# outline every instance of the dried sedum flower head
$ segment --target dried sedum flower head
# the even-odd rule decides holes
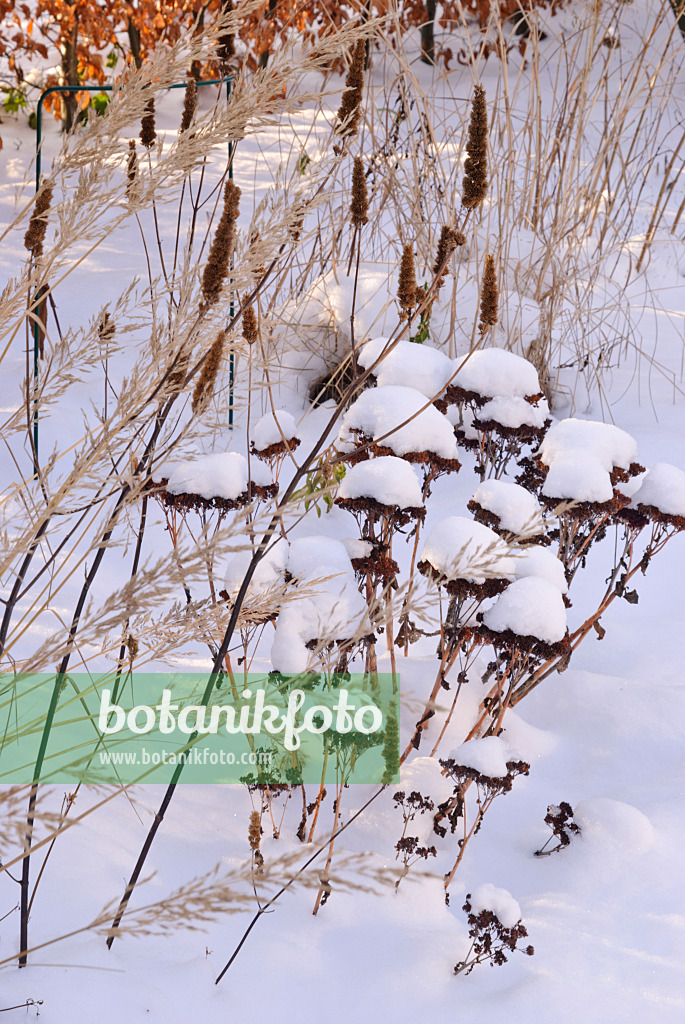
[[[361,117],[361,102],[363,97],[364,69],[366,57],[366,43],[364,39],[359,39],[353,50],[340,107],[337,114],[335,134],[345,139],[350,139],[357,134]]]
[[[24,246],[31,254],[35,261],[42,256],[45,236],[47,228],[47,216],[53,197],[53,184],[47,180],[36,195],[34,208],[24,240]]]
[[[481,295],[479,331],[483,335],[488,328],[498,324],[498,291],[494,259],[493,255],[486,255]]]
[[[223,210],[210,250],[203,274],[202,287],[203,299],[207,305],[213,305],[219,300],[224,281],[228,272],[230,259],[233,252],[235,236],[235,225],[239,212],[240,189],[230,178],[225,184]]]
[[[488,187],[487,172],[487,158],[488,124],[484,89],[480,86],[475,86],[472,104],[467,145],[467,158],[464,165],[465,175],[463,185],[462,205],[470,209],[479,206],[486,196]]]
[[[202,367],[201,372],[195,387],[192,400],[192,410],[195,415],[200,415],[207,406],[213,394],[218,373],[222,360],[227,334],[223,329],[218,334],[209,351]]]
[[[363,163],[360,157],[355,157],[353,166],[352,185],[352,200],[350,208],[350,221],[357,228],[367,223],[368,219],[368,198],[366,186],[366,181]]]
[[[188,75],[181,121],[179,132],[182,134],[190,128],[195,115],[197,104],[197,88],[195,79],[192,75]]]
[[[401,309],[400,319],[404,320],[408,318],[416,304],[417,296],[417,286],[415,274],[415,266],[413,248],[411,244],[404,244],[400,267],[398,291],[397,295]]]
[[[146,111],[142,119],[141,124],[140,139],[143,146],[150,150],[155,143],[156,138],[155,123],[155,109],[154,96],[147,101],[146,107]]]

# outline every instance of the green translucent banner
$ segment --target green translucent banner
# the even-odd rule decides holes
[[[276,673],[210,676],[196,673],[111,673],[96,677],[88,674],[0,676],[0,784],[25,784],[37,781],[61,784],[167,783],[176,774],[180,783],[312,784],[399,782],[399,680],[388,674],[280,676]]]

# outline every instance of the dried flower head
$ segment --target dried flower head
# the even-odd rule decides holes
[[[417,289],[413,248],[411,244],[404,244],[399,275],[398,298],[401,309],[400,318],[407,319],[416,305]]]
[[[488,187],[487,172],[487,158],[488,124],[484,88],[476,85],[472,102],[467,147],[467,157],[464,165],[465,175],[463,185],[462,205],[470,209],[479,206],[486,196]]]
[[[98,323],[98,336],[101,342],[106,345],[114,338],[116,331],[115,325],[110,315],[107,311],[104,311]]]
[[[182,134],[190,128],[195,115],[197,104],[197,88],[195,78],[190,74],[187,79],[183,110],[179,132]]]
[[[250,346],[258,340],[258,333],[257,322],[255,312],[253,306],[248,306],[243,313],[243,322],[242,333],[245,340]]]
[[[366,58],[366,43],[364,39],[359,39],[354,47],[342,97],[336,120],[336,134],[345,139],[350,139],[357,134],[361,117],[361,102],[363,97],[364,69]]]
[[[368,198],[366,186],[366,181],[363,163],[360,157],[355,157],[353,166],[352,185],[352,200],[350,208],[350,221],[356,227],[360,227],[368,222]]]
[[[199,415],[204,411],[213,394],[218,373],[221,365],[227,334],[223,329],[218,334],[206,357],[193,393],[192,404],[192,410],[194,414]]]
[[[141,121],[140,139],[143,146],[149,150],[155,143],[156,138],[155,123],[155,108],[154,97],[151,97],[146,104],[145,113]]]
[[[35,261],[42,256],[45,236],[47,228],[47,216],[53,197],[53,186],[51,182],[45,182],[37,194],[35,200],[34,212],[31,216],[24,240],[24,246],[31,254]]]
[[[130,194],[130,191],[136,180],[138,173],[138,160],[136,150],[136,143],[134,139],[130,139],[129,142],[129,149],[127,167],[127,185],[126,189],[127,195]]]
[[[229,179],[226,183],[224,191],[224,203],[222,213],[210,250],[203,274],[202,287],[203,298],[207,305],[213,305],[219,300],[223,284],[228,272],[230,260],[233,252],[235,236],[235,225],[239,212],[240,189]]]
[[[466,240],[462,234],[446,225],[442,227],[437,249],[435,262],[432,269],[434,275],[436,275],[436,290],[440,289],[444,283],[447,272],[447,266],[450,258],[458,245],[464,243],[459,241],[459,238]]]
[[[253,852],[258,852],[260,848],[261,828],[259,815],[257,811],[251,811],[248,833],[248,839],[250,847]]]
[[[494,257],[486,254],[481,294],[479,331],[482,335],[491,327],[498,323],[498,291]]]
[[[234,33],[224,31],[219,37],[217,48],[217,56],[222,65],[226,65],[235,55],[235,38]],[[234,8],[233,0],[221,0],[221,13],[226,14],[232,12]]]

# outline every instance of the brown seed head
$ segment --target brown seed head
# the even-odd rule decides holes
[[[146,111],[141,121],[140,139],[143,146],[149,150],[155,143],[156,136],[155,125],[155,108],[154,97],[151,97],[146,104]]]
[[[235,37],[233,33],[228,32],[224,32],[219,36],[217,48],[217,56],[222,65],[226,65],[235,55]],[[231,13],[234,9],[233,0],[221,0],[221,14]]]
[[[136,142],[132,138],[129,142],[129,149],[127,169],[127,185],[126,190],[128,195],[137,177],[138,171],[138,161],[136,151]]]
[[[444,283],[447,272],[447,268],[449,260],[458,244],[464,244],[458,242],[457,237],[458,233],[448,226],[443,226],[441,232],[437,249],[435,262],[432,269],[437,278],[436,283],[436,292],[440,289]]]
[[[192,404],[192,410],[195,415],[200,415],[204,410],[211,399],[222,360],[227,334],[223,329],[218,334],[208,353],[203,365],[193,393]]]
[[[34,260],[38,259],[42,256],[45,236],[47,228],[47,216],[53,197],[53,186],[51,182],[46,182],[36,195],[34,208],[24,240],[24,247],[31,253]]]
[[[249,306],[244,310],[243,317],[243,322],[242,333],[245,340],[250,346],[258,340],[258,330],[255,312],[253,307]]]
[[[404,244],[400,267],[398,290],[397,294],[401,310],[400,319],[407,319],[416,305],[417,289],[413,248],[411,244]]]
[[[204,300],[207,305],[213,305],[219,300],[224,281],[227,275],[235,241],[235,225],[239,212],[240,189],[229,179],[225,186],[223,211],[214,236],[203,275],[202,290]]]
[[[337,115],[335,131],[337,135],[346,139],[352,138],[357,134],[361,117],[361,104],[363,96],[364,74],[364,67],[366,59],[366,43],[364,39],[359,39],[352,52],[349,70],[346,78],[345,87]]]
[[[101,342],[108,344],[115,336],[116,330],[114,322],[107,311],[104,311],[100,319],[98,325],[98,335]]]
[[[498,291],[494,257],[486,254],[481,294],[479,330],[482,336],[488,328],[497,324],[498,320]]]
[[[248,833],[248,839],[250,847],[254,852],[259,852],[260,847],[261,829],[260,821],[258,812],[252,811],[250,815],[250,819]]]
[[[181,122],[179,132],[184,134],[189,128],[195,115],[197,103],[197,88],[195,79],[192,75],[188,75]]]
[[[486,196],[488,187],[487,172],[487,155],[488,127],[487,112],[484,88],[476,85],[472,102],[467,147],[467,158],[464,164],[465,175],[463,185],[462,204],[469,209],[479,206]]]
[[[368,222],[368,198],[366,186],[366,181],[363,162],[360,157],[355,157],[353,166],[352,185],[352,200],[350,208],[350,221],[356,227],[360,227]]]

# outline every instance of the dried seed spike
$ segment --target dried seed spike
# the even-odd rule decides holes
[[[222,213],[210,250],[203,274],[202,287],[203,299],[207,305],[213,305],[219,300],[224,281],[228,271],[234,245],[235,225],[239,212],[240,189],[230,178],[226,183],[224,191],[224,204]]]
[[[127,169],[127,185],[126,190],[128,195],[137,177],[138,171],[138,160],[136,150],[136,143],[134,139],[130,139],[129,142],[129,149]]]
[[[416,298],[417,286],[415,274],[415,266],[413,248],[411,244],[404,244],[400,267],[398,291],[397,295],[401,309],[400,319],[407,319],[416,305]]]
[[[143,146],[150,150],[155,143],[156,138],[155,121],[155,108],[154,97],[151,97],[146,104],[145,113],[141,121],[140,139]]]
[[[222,329],[218,334],[207,355],[193,393],[192,404],[192,410],[195,415],[200,415],[205,409],[213,394],[227,336],[227,332]]]
[[[260,851],[261,828],[259,815],[257,811],[252,811],[250,815],[250,819],[248,831],[248,839],[251,850],[256,853]]]
[[[248,306],[243,313],[243,324],[242,333],[245,340],[250,346],[258,340],[258,330],[255,312],[253,306]]]
[[[353,137],[357,134],[361,117],[361,102],[363,97],[364,69],[366,58],[366,43],[364,39],[359,39],[355,45],[352,55],[339,110],[337,114],[335,131],[340,137],[348,139]]]
[[[479,206],[486,196],[488,187],[487,169],[488,120],[484,89],[479,85],[474,88],[467,145],[467,157],[464,164],[465,175],[463,185],[462,205],[470,209]]]
[[[498,324],[498,291],[494,257],[486,254],[481,294],[479,330],[482,336],[488,328]]]
[[[458,245],[464,243],[458,241],[458,236],[465,240],[464,236],[445,225],[442,227],[437,249],[435,262],[432,269],[437,278],[436,283],[436,292],[440,289],[444,283],[447,272],[447,265],[450,257]]]
[[[368,198],[366,186],[366,181],[363,162],[360,157],[355,157],[354,160],[352,180],[352,200],[350,208],[350,221],[356,227],[360,227],[368,222]]]
[[[197,104],[197,88],[195,78],[190,74],[187,79],[182,117],[179,132],[181,134],[187,131],[192,123],[195,115]]]
[[[217,56],[222,65],[226,65],[235,55],[235,37],[233,33],[224,31],[219,37],[217,49]],[[221,14],[231,13],[234,9],[233,0],[221,0]]]
[[[100,319],[98,325],[98,335],[101,342],[108,344],[115,336],[116,330],[114,322],[110,316],[109,312],[104,311]]]
[[[45,236],[47,228],[47,216],[53,197],[53,184],[48,181],[42,187],[36,195],[34,208],[24,240],[24,246],[31,254],[35,261],[42,256]]]

